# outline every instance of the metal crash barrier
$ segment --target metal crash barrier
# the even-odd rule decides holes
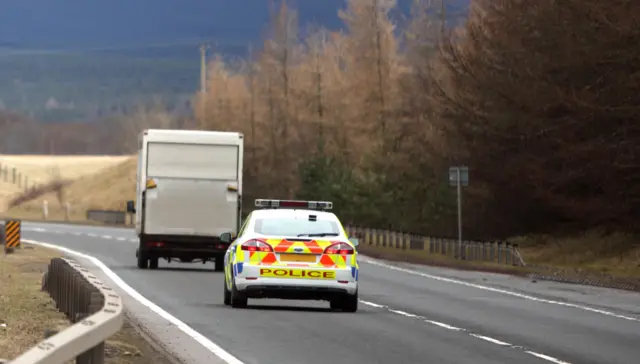
[[[96,277],[74,260],[62,258],[54,258],[49,265],[48,270],[43,277],[43,290],[49,293],[59,310],[65,314],[74,325],[45,339],[15,359],[8,364],[59,364],[68,362],[75,359],[77,364],[104,364],[105,358],[104,341],[119,331],[124,323],[124,311],[121,299],[112,289],[106,286]]]

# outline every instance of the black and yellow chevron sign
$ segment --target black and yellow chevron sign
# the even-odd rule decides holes
[[[5,223],[5,248],[19,248],[21,244],[21,220],[7,220]]]

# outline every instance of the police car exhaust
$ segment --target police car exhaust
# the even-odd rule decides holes
[[[220,236],[222,242],[231,243],[224,256],[225,283],[224,288],[224,304],[235,308],[246,307],[249,299],[270,299],[321,300],[329,302],[332,309],[356,313],[358,305],[358,284],[357,239],[349,237],[339,219],[331,210],[333,203],[324,201],[274,200],[258,199],[254,201],[257,209],[251,212],[243,223],[235,239],[230,232]]]

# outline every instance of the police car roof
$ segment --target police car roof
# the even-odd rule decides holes
[[[254,218],[302,218],[307,219],[309,215],[315,215],[317,219],[326,220],[338,220],[337,216],[333,213],[328,211],[305,209],[281,208],[276,209],[262,209],[254,210],[253,214]]]

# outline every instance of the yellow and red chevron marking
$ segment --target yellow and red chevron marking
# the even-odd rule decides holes
[[[326,240],[297,241],[292,241],[284,239],[268,239],[267,243],[271,245],[276,253],[288,253],[301,252],[294,249],[299,248],[303,249],[301,253],[314,254],[322,254],[327,247],[333,244],[333,242]]]
[[[255,264],[270,265],[277,262],[276,256],[274,253],[268,252],[248,252],[249,256],[249,264]]]
[[[343,268],[347,266],[347,255],[331,254],[324,254],[321,258],[319,263],[324,267],[332,267]]]

